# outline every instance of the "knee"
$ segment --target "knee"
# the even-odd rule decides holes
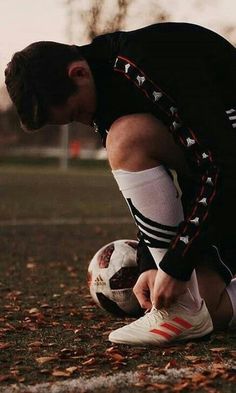
[[[125,116],[115,121],[112,125],[107,137],[106,147],[107,149],[109,163],[112,169],[124,169],[134,171],[143,170],[154,166],[159,165],[158,156],[155,151],[155,147],[158,142],[157,139],[157,130],[150,115],[144,115],[131,115]]]
[[[187,176],[190,172],[182,151],[176,144],[172,136],[165,125],[151,114],[145,113],[143,114],[134,114],[121,117],[113,123],[109,131],[106,144],[110,165],[112,169],[120,169],[132,171],[140,171],[154,167],[162,164],[172,169],[175,169],[177,173]]]

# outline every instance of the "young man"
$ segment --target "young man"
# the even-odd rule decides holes
[[[78,47],[49,42],[36,42],[14,55],[6,70],[6,85],[18,112],[23,128],[30,130],[38,129],[46,124],[61,124],[77,121],[87,124],[95,124],[107,149],[109,161],[113,174],[134,218],[140,233],[139,261],[141,274],[135,286],[134,291],[142,307],[150,311],[138,320],[111,333],[109,339],[115,343],[163,345],[181,340],[204,336],[216,328],[224,328],[236,322],[236,281],[233,277],[236,270],[235,256],[236,186],[235,178],[236,160],[236,61],[235,48],[224,39],[215,33],[198,26],[184,23],[162,23],[134,31],[113,33],[98,37],[89,45]],[[176,189],[169,168],[176,171],[182,194]]]

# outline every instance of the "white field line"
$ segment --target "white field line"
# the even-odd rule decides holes
[[[92,218],[59,219],[32,219],[0,220],[0,227],[6,227],[11,226],[9,227],[22,226],[35,226],[40,225],[38,226],[64,225],[79,225],[83,224],[94,225],[110,224],[114,225],[119,224],[133,224],[132,218],[124,217],[96,217]]]
[[[144,377],[144,372],[129,372],[125,373],[121,372],[117,373],[113,376],[103,376],[88,378],[82,378],[72,379],[51,383],[45,383],[33,385],[27,385],[21,384],[4,386],[0,387],[0,393],[93,393],[99,390],[104,392],[110,388],[112,392],[128,393],[133,388],[143,386],[147,383],[173,383],[183,378],[191,378],[194,374],[192,368],[183,368],[179,369],[174,368],[166,370],[162,373],[147,371]],[[204,371],[200,370],[195,369],[195,372]]]

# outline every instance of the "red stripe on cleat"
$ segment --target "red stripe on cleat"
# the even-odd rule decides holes
[[[154,330],[149,331],[155,334],[158,334],[164,337],[168,340],[172,339],[173,337],[169,334],[161,330],[156,329],[152,329]]]
[[[161,324],[161,327],[164,327],[177,334],[178,335],[182,333],[182,330],[175,326],[168,323],[165,323]]]
[[[183,318],[176,317],[171,320],[177,323],[187,329],[192,328],[190,327],[194,326],[187,321],[182,319]]]

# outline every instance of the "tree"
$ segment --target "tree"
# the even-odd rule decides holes
[[[106,8],[106,0],[101,1],[95,0],[92,3],[91,8],[87,15],[87,33],[90,40],[94,38],[96,35],[105,33],[110,31],[114,31],[123,28],[125,20],[128,10],[128,8],[132,1],[128,0],[117,0],[114,10],[114,14],[104,23],[104,15]]]
[[[70,31],[70,37],[72,37],[76,40],[91,41],[95,36],[113,31],[121,30],[127,28],[128,22],[127,24],[128,19],[132,19],[132,13],[134,9],[142,11],[142,5],[140,1],[136,0],[91,0],[86,2],[86,4],[78,0],[65,0],[65,4],[67,11],[67,16],[68,26],[67,31]],[[168,19],[169,14],[159,0],[153,0],[149,1],[145,1],[145,9],[151,23],[164,21]],[[142,21],[142,12],[140,12],[141,19]]]

